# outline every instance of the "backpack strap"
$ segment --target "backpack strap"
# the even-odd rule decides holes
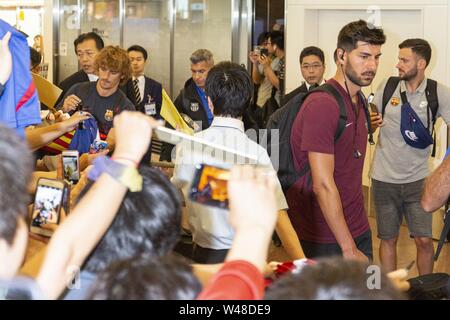
[[[427,109],[427,129],[430,130],[429,112],[431,111],[432,118],[431,125],[431,134],[433,137],[433,148],[431,156],[435,158],[436,148],[436,133],[434,129],[436,118],[437,113],[439,105],[437,91],[437,82],[431,79],[427,79],[427,85],[425,90],[427,102],[428,102]]]
[[[436,81],[431,79],[427,79],[427,86],[425,91],[428,104],[428,108],[431,110],[432,118],[432,122],[433,126],[435,125],[437,112],[439,105],[437,91],[437,83]]]
[[[364,109],[368,131],[369,138],[368,139],[370,145],[374,145],[375,143],[373,139],[373,135],[371,123],[370,110],[368,99],[365,97],[364,93],[360,90],[358,93],[359,97],[363,103],[364,105]]]
[[[434,257],[434,261],[437,261],[446,238],[450,231],[450,209],[447,209],[444,220],[444,225],[438,244]]]
[[[325,92],[329,94],[334,97],[334,98],[337,102],[339,107],[340,116],[339,117],[337,129],[335,134],[335,138],[334,140],[335,142],[339,139],[343,132],[345,128],[347,120],[347,116],[345,104],[341,95],[340,94],[332,85],[326,83],[316,88],[315,88],[308,93],[308,96],[310,93],[317,92]]]
[[[384,119],[385,110],[388,103],[396,89],[400,81],[400,77],[390,77],[388,79],[383,92],[382,109],[382,116]]]

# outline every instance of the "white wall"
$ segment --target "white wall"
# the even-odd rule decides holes
[[[397,62],[398,44],[406,38],[416,37],[426,39],[432,47],[433,51],[431,62],[426,75],[449,86],[450,82],[450,66],[447,62],[450,34],[448,28],[448,19],[450,15],[450,0],[431,0],[427,1],[407,0],[380,0],[376,2],[363,0],[351,0],[333,1],[327,0],[286,0],[286,92],[293,90],[302,82],[299,66],[299,54],[303,47],[313,45],[320,47],[325,51],[327,69],[325,77],[329,78],[334,75],[336,68],[332,55],[336,47],[338,31],[347,23],[359,19],[369,20],[378,17],[380,25],[386,33],[387,39],[386,43],[382,48],[382,55],[378,71],[371,88],[365,88],[366,93],[376,89],[382,80],[388,76],[397,74],[395,67]],[[436,167],[440,162],[445,152],[447,139],[446,126],[440,125],[436,159],[431,160],[432,167]],[[368,171],[373,153],[373,148],[368,148],[363,183],[369,186]],[[379,15],[374,14],[373,7],[374,3],[380,8]]]

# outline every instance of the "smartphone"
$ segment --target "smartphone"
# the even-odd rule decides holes
[[[415,260],[414,260],[410,262],[405,268],[408,273],[410,270],[411,270],[415,263]]]
[[[379,113],[377,107],[373,102],[374,98],[375,97],[373,93],[371,93],[368,97],[367,99],[371,112],[379,114],[377,113]]]
[[[267,57],[269,56],[268,49],[266,48],[261,48],[260,51],[260,55],[263,55]]]
[[[64,195],[66,191],[66,186],[65,181],[45,178],[40,178],[37,185],[30,224],[30,231],[33,233],[49,237],[52,235],[59,223],[61,210],[64,200]]]
[[[69,182],[73,184],[75,184],[79,181],[80,177],[79,162],[79,152],[76,150],[66,150],[62,152],[62,164],[64,179]]]
[[[227,188],[230,172],[228,169],[221,168],[205,164],[201,164],[196,167],[194,178],[190,191],[189,196],[192,201],[205,205],[227,209],[228,209],[228,192]]]

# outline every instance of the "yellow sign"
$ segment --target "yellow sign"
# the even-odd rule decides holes
[[[62,91],[60,88],[48,81],[48,80],[37,74],[32,72],[33,81],[36,87],[39,99],[41,102],[54,111],[54,106]]]
[[[183,119],[175,106],[163,88],[162,93],[162,98],[161,116],[174,128],[182,132],[190,135],[194,135],[194,130],[188,126],[188,125]]]

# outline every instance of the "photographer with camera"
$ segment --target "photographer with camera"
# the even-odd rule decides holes
[[[265,123],[272,113],[279,108],[284,92],[284,69],[285,64],[284,41],[284,36],[283,32],[277,31],[273,31],[267,34],[267,39],[263,41],[261,46],[254,48],[257,50],[250,52],[249,57],[253,64],[252,78],[254,83],[260,85],[256,105],[260,108],[256,108],[255,117],[258,121],[260,126],[265,127]]]
[[[260,35],[258,41],[258,46],[255,47],[255,50],[250,52],[249,58],[253,65],[252,74],[252,79],[254,84],[259,85],[256,102],[256,106],[262,108],[269,98],[270,98],[273,86],[270,80],[265,75],[263,62],[269,65],[270,69],[274,72],[278,72],[279,65],[280,61],[278,57],[269,54],[268,47],[268,38],[270,33],[267,32]]]

